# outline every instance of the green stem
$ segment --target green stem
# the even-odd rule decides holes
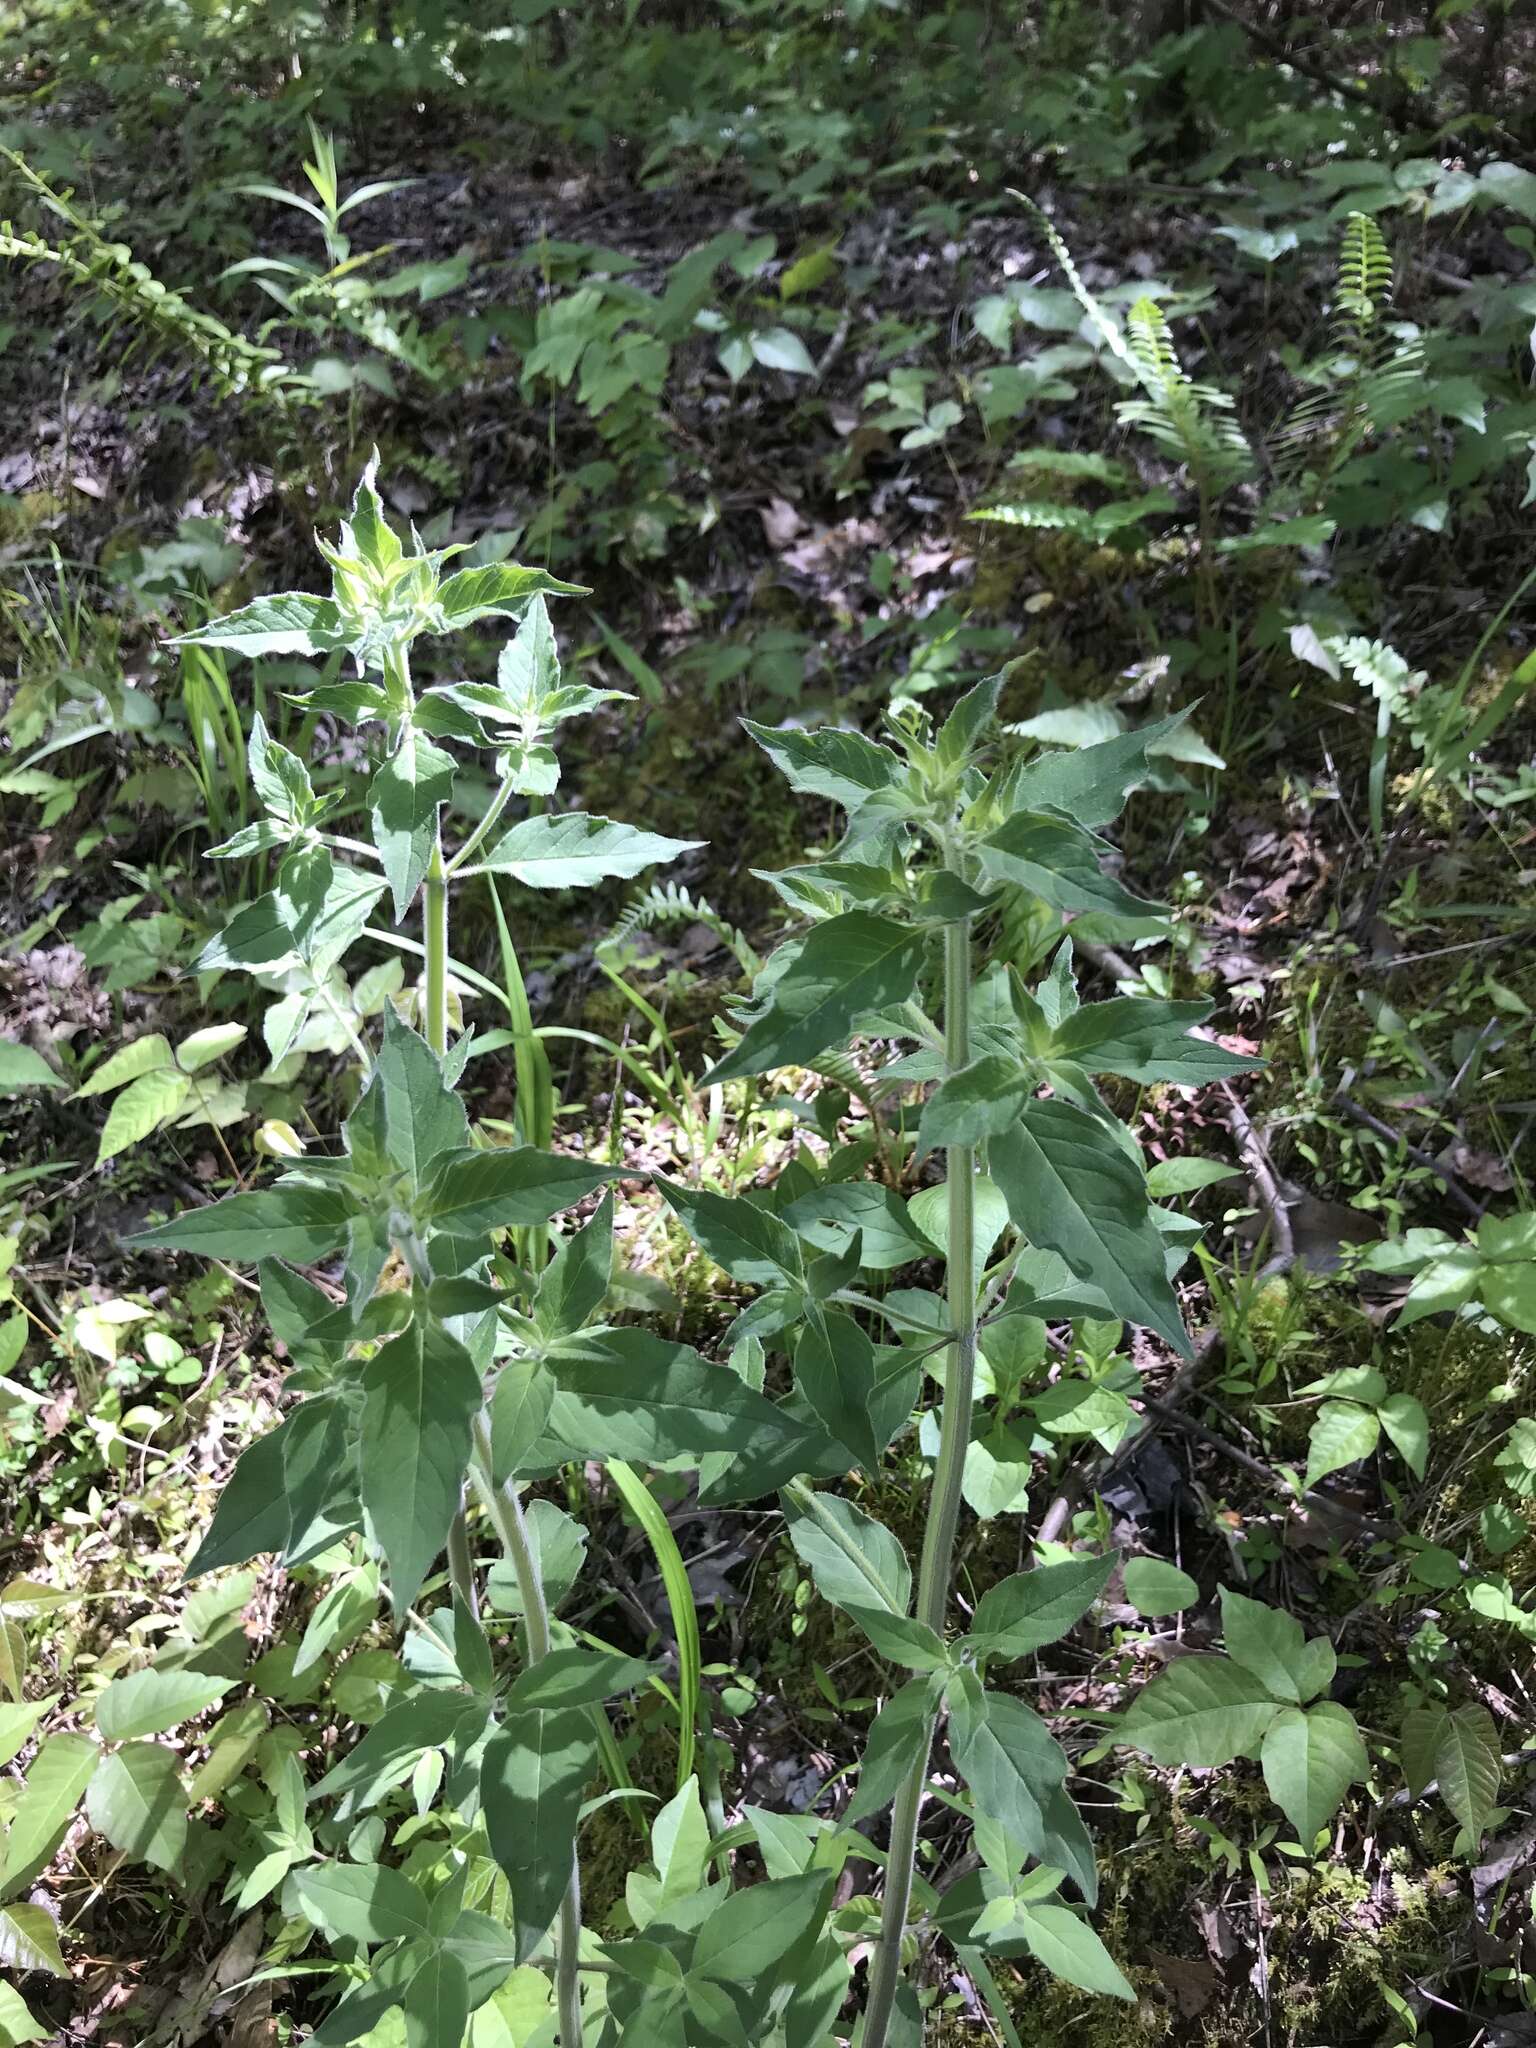
[[[514,1482],[498,1489],[493,1478],[492,1448],[488,1424],[483,1411],[474,1422],[472,1476],[516,1577],[525,1619],[528,1664],[534,1666],[548,1654],[551,1644],[549,1615],[537,1562],[530,1542],[519,1490]],[[570,1878],[561,1904],[556,1937],[556,1990],[560,2048],[581,2048],[580,1963],[581,1905],[579,1863],[572,1843]]]
[[[502,783],[484,814],[468,838],[447,863],[446,872],[450,878],[460,870],[484,841],[500,817],[514,791],[510,778]]]
[[[945,1626],[965,1457],[970,1435],[974,1393],[976,1330],[974,1147],[950,1145],[946,1152],[948,1207],[947,1282],[949,1317],[954,1336],[946,1364],[940,1442],[921,1558],[916,1616],[942,1637]],[[862,2048],[885,2048],[901,1973],[901,1946],[910,1904],[921,1814],[937,1715],[931,1719],[921,1757],[897,1794],[893,1809],[881,1929],[871,1970]],[[970,1062],[970,925],[963,919],[945,928],[945,1045],[947,1069],[952,1073]]]
[[[423,911],[425,956],[424,1037],[440,1058],[448,1049],[448,945],[449,931],[448,886],[440,833],[434,843],[424,884]]]

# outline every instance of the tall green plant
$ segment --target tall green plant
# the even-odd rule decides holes
[[[198,965],[283,970],[319,985],[389,893],[397,921],[421,916],[422,981],[386,1022],[337,1150],[148,1232],[140,1245],[259,1264],[263,1307],[293,1364],[290,1412],[240,1458],[191,1568],[195,1574],[273,1551],[295,1565],[361,1542],[382,1559],[406,1644],[406,1673],[380,1716],[307,1794],[288,1769],[269,1862],[237,1871],[245,1904],[270,1890],[349,1958],[345,1994],[313,2038],[341,2044],[400,2006],[412,2048],[459,2048],[472,2013],[520,1963],[548,1970],[559,2047],[825,2047],[852,1990],[851,1950],[874,1940],[862,2039],[871,2048],[922,2029],[917,1991],[901,1967],[919,1929],[946,1936],[985,1991],[990,1957],[1027,1953],[1088,1991],[1131,1995],[1081,1908],[1095,1899],[1093,1846],[1068,1792],[1068,1756],[999,1673],[1073,1627],[1104,1588],[1112,1558],[1064,1554],[988,1588],[958,1630],[951,1604],[960,1517],[1021,1505],[1001,1452],[1017,1417],[1045,1404],[1044,1319],[1138,1323],[1187,1349],[1169,1274],[1184,1227],[1149,1202],[1137,1148],[1096,1092],[1095,1075],[1191,1082],[1248,1065],[1189,1034],[1202,1006],[1127,999],[1080,1005],[1066,942],[1036,989],[980,950],[994,913],[1025,892],[1064,914],[1156,915],[1102,872],[1097,834],[1143,775],[1158,726],[1077,752],[1009,759],[995,720],[1000,678],[972,690],[937,733],[916,714],[881,743],[847,732],[751,731],[799,790],[841,803],[850,826],[834,857],[774,878],[808,929],[778,950],[711,1086],[788,1067],[849,1071],[852,1041],[908,1042],[882,1074],[884,1100],[918,1091],[887,1133],[794,1161],[774,1188],[738,1198],[657,1177],[661,1196],[716,1262],[758,1293],[731,1330],[724,1365],[654,1332],[603,1321],[613,1255],[612,1194],[546,1263],[552,1218],[611,1183],[619,1166],[478,1141],[456,1087],[472,1046],[455,1015],[450,917],[453,882],[478,874],[560,889],[636,872],[684,845],[578,812],[506,819],[515,800],[555,794],[555,730],[608,695],[562,680],[544,600],[571,587],[511,565],[458,569],[391,531],[368,473],[334,547],[331,594],[265,598],[194,636],[234,654],[350,654],[358,674],[311,690],[307,706],[384,730],[365,843],[331,836],[304,763],[255,725],[249,767],[265,815],[219,851],[279,855],[274,888],[238,912]],[[640,1499],[637,1467],[694,1468],[705,1505],[781,1492],[791,1541],[819,1588],[906,1678],[873,1728],[851,1802],[837,1819],[747,1809],[735,1826],[687,1766],[699,1691],[697,1649],[684,1645],[678,1790],[651,1823],[648,1866],[630,1875],[625,1931],[599,1943],[581,1919],[579,1834],[594,1778],[636,1807],[606,1703],[654,1680],[643,1661],[559,1621],[584,1539],[567,1514],[525,1489],[574,1461],[608,1463],[626,1500]],[[933,1380],[943,1403],[919,1428],[935,1464],[917,1583],[897,1535],[824,1481],[874,1470]],[[918,1872],[918,1843],[941,1726],[980,1866],[938,1896]],[[411,644],[491,616],[520,621],[492,682],[416,687]],[[891,1809],[880,1919],[830,1910],[836,1875]],[[494,751],[498,783],[478,824],[457,836],[453,746]],[[440,1831],[438,1853],[389,1836],[390,1794],[407,1782]],[[906,1178],[938,1152],[946,1179],[904,1199],[864,1169],[882,1155]],[[946,1262],[946,1288],[878,1293],[880,1276],[919,1259]],[[769,1875],[738,1891],[728,1852],[751,1844]],[[514,1618],[517,1656],[509,1670],[492,1612]],[[767,1394],[774,1353],[788,1361],[788,1392]],[[340,1257],[338,1290],[303,1271]],[[110,1768],[168,1770],[160,1751]],[[485,1579],[478,1551],[490,1539],[502,1556]]]

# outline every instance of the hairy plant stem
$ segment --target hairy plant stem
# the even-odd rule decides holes
[[[520,1491],[514,1482],[498,1489],[494,1480],[490,1431],[483,1411],[474,1421],[472,1477],[512,1567],[524,1610],[528,1664],[535,1665],[547,1655],[551,1644],[549,1614],[523,1511]],[[582,2033],[580,1998],[580,1951],[581,1909],[579,1865],[573,1843],[570,1876],[560,1908],[556,1940],[556,1991],[560,2048],[580,2048]]]
[[[916,1615],[942,1637],[945,1628],[964,1465],[973,1408],[976,1347],[976,1319],[974,1146],[947,1147],[947,1299],[953,1338],[946,1362],[940,1441],[921,1558]],[[931,1718],[921,1756],[897,1794],[893,1808],[881,1928],[871,1968],[862,2048],[885,2048],[901,1974],[901,1947],[909,1910],[921,1812],[929,1775],[930,1754],[938,1715]],[[945,1050],[947,1071],[956,1072],[970,1060],[970,923],[964,919],[945,927]]]

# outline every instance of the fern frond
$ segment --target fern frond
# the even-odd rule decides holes
[[[706,901],[678,883],[656,884],[636,894],[618,918],[604,943],[618,945],[640,934],[649,934],[664,926],[695,922],[710,930],[733,955],[747,978],[755,977],[763,962],[744,936]]]
[[[1310,457],[1314,476],[1311,498],[1317,502],[1333,476],[1364,440],[1409,416],[1422,403],[1423,351],[1417,336],[1400,334],[1388,323],[1395,281],[1391,253],[1374,218],[1353,212],[1346,219],[1338,252],[1335,297],[1330,323],[1328,354],[1308,372],[1316,387],[1295,405],[1275,441],[1276,468],[1294,482]]]
[[[131,322],[138,334],[183,348],[200,360],[224,396],[288,396],[289,370],[276,351],[253,344],[216,317],[192,306],[183,296],[157,279],[126,244],[111,242],[72,205],[70,194],[59,192],[15,151],[0,143],[0,153],[36,197],[69,228],[71,234],[56,241],[0,220],[0,256],[21,262],[51,265]]]
[[[1211,497],[1252,471],[1252,449],[1234,417],[1231,397],[1212,386],[1192,381],[1180,364],[1167,321],[1153,300],[1142,297],[1132,308],[1124,332],[1099,303],[1080,275],[1063,238],[1040,208],[1023,194],[1014,192],[1033,216],[1070,287],[1098,334],[1138,385],[1143,396],[1118,403],[1115,411],[1124,424],[1144,430],[1185,464],[1202,497]]]

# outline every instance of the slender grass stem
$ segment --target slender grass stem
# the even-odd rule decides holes
[[[551,1642],[549,1612],[523,1512],[520,1490],[513,1482],[498,1488],[494,1481],[490,1432],[483,1412],[474,1422],[472,1477],[512,1567],[523,1607],[529,1665],[536,1665],[548,1654]],[[581,2048],[580,1963],[581,1906],[579,1864],[572,1843],[570,1876],[560,1908],[556,1940],[556,1991],[560,2048]]]
[[[953,1340],[947,1354],[940,1442],[919,1571],[916,1615],[941,1636],[944,1630],[974,1393],[976,1347],[975,1202],[975,1148],[951,1145],[946,1152],[948,1206],[947,1293]],[[886,2048],[901,1972],[901,1946],[909,1912],[920,1821],[937,1716],[931,1721],[918,1762],[898,1792],[893,1809],[881,1928],[871,1969],[862,2048]],[[954,1073],[970,1059],[970,920],[962,920],[945,927],[945,1044],[947,1069]]]

